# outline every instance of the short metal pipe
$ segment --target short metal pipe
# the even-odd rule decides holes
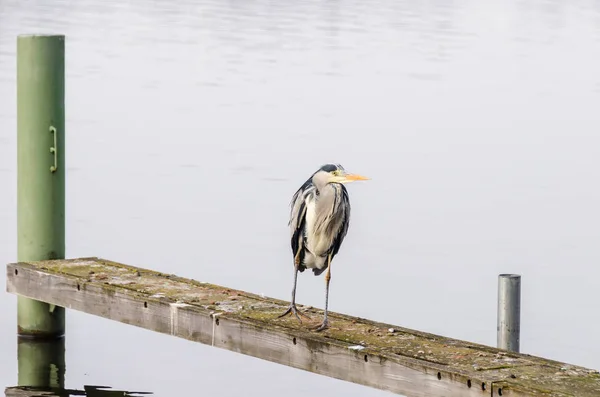
[[[500,274],[498,280],[498,302],[497,325],[497,347],[508,351],[519,352],[520,348],[520,319],[521,297],[521,276],[514,274]]]

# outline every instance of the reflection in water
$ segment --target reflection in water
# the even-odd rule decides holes
[[[64,388],[65,368],[65,337],[54,340],[37,340],[26,338],[18,338],[18,346],[17,350],[18,360],[18,386]]]
[[[102,386],[84,386],[84,390],[57,388],[29,387],[24,386],[20,387],[9,387],[5,389],[5,397],[58,397],[79,396],[114,397],[118,396],[125,397],[133,397],[151,394],[151,392],[137,392],[111,389],[110,387]]]
[[[99,397],[120,396],[138,396],[152,394],[151,392],[138,392],[119,390],[115,390],[107,386],[96,386],[86,385],[83,390],[65,389],[64,384],[66,368],[65,357],[65,337],[52,340],[36,340],[28,338],[18,338],[18,386],[5,388],[5,397],[70,396],[95,396]]]

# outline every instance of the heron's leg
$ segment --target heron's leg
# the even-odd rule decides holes
[[[331,254],[329,254],[328,259],[328,265],[325,276],[326,289],[325,292],[325,306],[323,322],[314,331],[321,331],[326,329],[329,327],[328,316],[328,303],[329,287],[331,276]]]
[[[311,318],[304,313],[298,310],[296,306],[295,300],[297,281],[299,261],[299,257],[297,256],[295,261],[294,278],[292,293],[292,297],[291,302],[287,310],[282,314],[277,317],[280,318],[287,315],[291,313],[294,314],[297,319],[302,323],[299,314],[309,319]]]

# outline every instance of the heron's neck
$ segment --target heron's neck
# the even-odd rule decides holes
[[[316,186],[319,193],[316,197],[317,205],[323,205],[328,206],[334,200],[336,193],[336,189],[337,187],[332,184],[324,184],[321,186]]]

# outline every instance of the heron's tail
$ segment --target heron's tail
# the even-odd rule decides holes
[[[323,273],[322,272],[326,270],[328,266],[326,263],[325,266],[322,268],[321,269],[317,268],[313,268],[312,270],[315,276],[318,276]]]

